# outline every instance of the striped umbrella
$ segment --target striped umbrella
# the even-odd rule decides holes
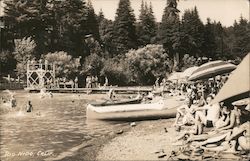
[[[182,77],[185,78],[187,78],[191,76],[194,71],[198,69],[198,67],[196,66],[192,66],[194,67],[187,68],[187,69],[183,71]]]
[[[188,80],[192,81],[204,79],[210,78],[221,74],[228,73],[236,69],[236,66],[230,63],[223,61],[217,60],[219,61],[213,61],[206,63],[202,65],[192,73]]]

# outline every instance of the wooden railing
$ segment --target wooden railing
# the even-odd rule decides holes
[[[26,83],[14,82],[0,82],[0,90],[10,89],[11,90],[15,90],[24,89],[26,87]]]

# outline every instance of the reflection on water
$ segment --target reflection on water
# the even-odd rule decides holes
[[[47,157],[51,157],[51,153],[55,157],[60,154],[85,142],[85,141],[100,137],[108,133],[118,126],[120,125],[105,125],[96,124],[87,126],[85,120],[86,119],[85,112],[86,104],[96,99],[100,99],[104,96],[98,95],[89,96],[76,94],[55,94],[53,98],[45,97],[44,99],[40,99],[39,94],[29,94],[22,92],[17,92],[16,95],[18,105],[15,110],[10,111],[7,113],[1,113],[0,118],[0,142],[1,156],[0,160],[43,160]],[[25,113],[25,105],[29,99],[31,100],[34,110],[32,113]]]

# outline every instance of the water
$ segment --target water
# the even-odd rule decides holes
[[[0,114],[0,149],[1,155],[0,160],[9,160],[13,161],[18,160],[44,160],[59,156],[67,156],[67,151],[78,150],[79,147],[89,140],[101,137],[123,125],[113,124],[100,124],[90,125],[86,124],[86,104],[95,100],[100,100],[105,96],[101,95],[90,95],[68,94],[54,94],[53,98],[46,97],[41,99],[39,94],[30,94],[23,91],[18,91],[15,95],[17,99],[17,109],[6,112]],[[32,113],[25,113],[25,105],[29,99],[31,100],[34,110]],[[5,94],[1,93],[0,96]]]

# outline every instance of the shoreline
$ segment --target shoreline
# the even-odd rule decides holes
[[[62,152],[64,153],[59,154],[55,157],[50,157],[45,159],[45,161],[60,160],[97,160],[97,157],[99,153],[104,146],[109,144],[111,142],[116,138],[121,136],[127,133],[131,130],[131,127],[128,125],[124,125],[124,126],[120,128],[117,130],[111,131],[107,134],[104,135],[97,138],[91,139],[90,140],[81,142],[80,144],[74,147],[72,147],[66,151]],[[121,130],[123,131],[122,134],[118,134],[118,130],[119,131]]]
[[[161,120],[151,120],[145,121],[135,122],[135,126],[131,126],[129,123],[116,130],[112,131],[105,135],[98,138],[92,139],[88,141],[83,142],[77,146],[72,148],[65,152],[56,156],[57,157],[46,158],[45,161],[58,160],[146,160],[168,160],[173,150],[177,150],[178,146],[172,146],[171,142],[176,136],[175,128],[171,127],[175,119],[163,119]],[[119,132],[122,130],[121,134]],[[77,149],[73,151],[72,149]],[[166,127],[167,133],[165,130]]]
[[[52,156],[42,157],[45,160],[109,160],[112,158],[107,158],[108,155],[115,154],[114,159],[112,160],[129,160],[129,158],[140,160],[147,158],[148,159],[156,160],[160,154],[155,152],[165,149],[165,153],[170,153],[169,149],[165,148],[168,144],[170,140],[165,138],[169,138],[173,136],[171,125],[173,123],[173,119],[165,119],[161,120],[155,120],[143,121],[135,122],[135,126],[131,126],[129,122],[114,124],[110,127],[113,127],[109,129],[103,133],[97,134],[98,136],[90,139],[84,138],[73,144],[73,146],[63,147],[65,149],[59,151]],[[90,102],[98,102],[104,99],[106,97],[102,94],[92,95],[72,94],[74,95],[62,94],[55,94],[53,98],[40,99],[39,94],[31,94],[24,92],[16,92],[18,100],[19,98],[18,106],[22,105],[28,99],[32,98],[34,105],[35,109],[33,118],[37,118],[36,120],[42,119],[43,120],[45,116],[50,116],[44,109],[42,105],[40,108],[41,101],[45,101],[49,102],[57,100],[65,100],[63,101],[69,100],[68,103],[70,107],[76,106],[85,106],[82,104],[82,100]],[[138,148],[137,145],[145,145],[149,148],[144,151],[135,151],[139,154],[140,152],[145,154],[143,158],[137,158],[129,157],[135,155],[134,153],[130,154],[131,148]],[[117,144],[128,140],[136,145],[126,145],[124,148]],[[111,145],[115,143],[116,147],[116,150],[121,149],[121,150],[125,149],[125,154],[120,154],[115,152]],[[17,112],[5,111],[7,113],[0,115],[3,116],[14,117]],[[36,111],[42,111],[42,118],[35,115]],[[25,115],[17,118],[24,120],[30,118]],[[119,156],[123,157],[126,153],[128,158],[119,158]],[[72,108],[73,112],[75,110],[80,111],[83,109],[78,109]],[[165,132],[164,128],[170,129],[168,133]],[[108,152],[103,155],[103,151],[107,150]],[[137,139],[142,142],[136,142]],[[85,126],[86,122],[81,125]],[[126,97],[126,95],[122,95],[122,97]],[[69,112],[65,113],[69,115]],[[165,155],[164,159],[167,159]],[[39,151],[41,149],[38,147]],[[47,145],[50,147],[50,144]]]
[[[125,132],[112,138],[108,141],[102,146],[97,149],[95,160],[146,160],[144,159],[151,160],[167,160],[170,156],[172,151],[177,149],[177,146],[172,146],[171,141],[175,138],[176,134],[175,129],[170,126],[174,123],[174,119],[165,119],[163,120],[155,120],[136,122],[136,126],[130,128]],[[165,130],[166,127],[167,133]]]

